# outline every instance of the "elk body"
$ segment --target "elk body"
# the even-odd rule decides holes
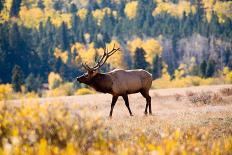
[[[115,49],[114,47],[109,53],[108,50],[104,50],[104,54],[102,57],[95,66],[91,68],[86,64],[82,64],[83,66],[87,71],[83,76],[77,77],[77,81],[88,85],[92,87],[97,91],[104,93],[107,93],[112,94],[113,98],[112,96],[111,108],[109,116],[111,117],[113,112],[114,107],[119,96],[122,96],[125,102],[125,104],[131,116],[133,116],[129,105],[128,94],[138,93],[140,92],[145,99],[146,97],[146,105],[144,113],[147,114],[147,110],[149,107],[149,114],[152,114],[151,105],[151,98],[149,94],[149,91],[151,87],[152,81],[152,75],[148,72],[144,70],[140,69],[134,70],[128,70],[116,69],[110,72],[106,73],[99,73],[98,70],[106,61],[109,57],[119,50],[119,48]]]

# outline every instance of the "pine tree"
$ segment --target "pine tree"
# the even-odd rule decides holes
[[[206,73],[206,77],[212,77],[214,75],[215,69],[215,61],[210,59],[207,64]]]
[[[140,69],[138,68],[142,69],[146,69],[148,66],[148,64],[145,59],[145,52],[143,48],[136,48],[135,54],[134,57],[134,68]]]
[[[70,7],[70,11],[73,15],[74,14],[77,12],[77,7],[73,2]]]
[[[10,11],[10,16],[13,17],[18,17],[18,15],[19,13],[22,0],[13,0],[12,3],[12,5]]]
[[[35,75],[31,73],[32,74],[28,74],[30,75],[25,79],[25,83],[26,91],[30,92],[32,91],[37,92],[41,86],[42,85],[42,81],[40,77],[39,76],[37,77],[33,76]]]
[[[67,50],[69,46],[68,33],[68,28],[66,23],[64,22],[63,21],[60,27],[59,34],[60,40],[59,38],[60,41],[62,51],[63,50]]]
[[[159,55],[156,54],[154,58],[153,57],[153,61],[152,65],[153,65],[152,69],[152,73],[153,79],[159,78],[161,75],[162,67],[162,63],[160,58]]]
[[[23,83],[23,73],[20,66],[16,65],[15,65],[12,71],[12,86],[15,92],[19,92],[21,91],[21,87]]]
[[[4,7],[4,0],[0,0],[0,12]]]
[[[39,8],[43,10],[45,7],[43,0],[38,0],[37,5]]]
[[[201,64],[200,65],[200,72],[202,77],[206,77],[206,73],[207,65],[206,60],[203,60]]]

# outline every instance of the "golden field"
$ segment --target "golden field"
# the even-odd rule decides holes
[[[130,95],[130,105],[134,116],[130,117],[122,99],[119,99],[114,109],[113,118],[109,120],[108,115],[110,108],[111,95],[99,94],[76,96],[33,99],[10,100],[1,102],[0,117],[0,154],[102,154],[232,154],[232,85],[219,85],[217,86],[207,86],[184,88],[151,90],[153,115],[151,116],[144,116],[145,101],[140,94]],[[203,95],[203,100],[192,101],[192,97],[197,99]],[[208,102],[203,102],[205,98]]]

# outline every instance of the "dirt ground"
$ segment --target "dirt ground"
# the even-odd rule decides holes
[[[104,121],[107,128],[113,129],[114,132],[121,133],[132,131],[135,129],[158,130],[161,126],[170,125],[174,127],[178,127],[205,126],[220,126],[220,130],[226,129],[222,132],[232,132],[232,96],[222,98],[227,102],[214,103],[206,104],[195,104],[190,102],[186,94],[189,92],[201,93],[202,92],[218,92],[224,88],[232,88],[232,85],[218,85],[214,86],[204,86],[184,88],[163,89],[151,90],[150,94],[152,98],[152,106],[153,116],[144,116],[145,100],[141,94],[137,94],[129,95],[129,99],[131,110],[134,115],[133,117],[129,116],[129,113],[126,107],[122,98],[120,97],[117,102],[115,106],[112,119],[108,119],[109,111],[110,111],[111,95],[107,94],[97,94],[77,96],[62,97],[37,99],[40,103],[49,102],[55,103],[58,102],[64,102],[67,106],[72,105],[78,106],[78,109],[83,109],[80,111],[84,111],[84,115],[88,115],[88,117],[101,117]],[[24,102],[33,102],[33,100],[24,100]],[[176,98],[177,94],[181,97],[178,99]],[[17,101],[10,101],[13,102],[19,102]]]

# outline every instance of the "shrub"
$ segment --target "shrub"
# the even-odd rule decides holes
[[[223,99],[219,93],[214,93],[212,96],[212,100],[211,98],[212,102],[217,103],[217,104],[222,102],[223,100]]]
[[[206,92],[200,92],[202,93],[197,93],[192,95],[188,97],[189,101],[193,103],[199,103],[197,102],[207,104],[211,103],[211,97],[212,97],[210,93]]]
[[[140,127],[138,123],[138,128],[132,128],[133,132],[120,126],[117,130],[125,130],[129,131],[123,134],[115,134],[104,125],[110,122],[104,119],[106,118],[93,117],[89,117],[83,114],[80,109],[75,109],[75,106],[71,106],[71,104],[69,109],[64,103],[46,103],[40,104],[36,103],[24,104],[20,106],[16,106],[9,104],[1,103],[0,114],[0,134],[0,150],[1,154],[84,154],[231,154],[232,146],[232,137],[230,133],[218,135],[216,133],[216,137],[212,137],[211,133],[213,133],[217,130],[216,126],[205,126],[201,127],[197,126],[192,126],[188,128],[178,128],[172,129],[169,125],[161,126],[158,131],[152,130],[147,130],[145,126]]]
[[[69,96],[74,94],[74,88],[73,83],[66,83],[64,84],[63,84],[58,87],[54,89],[50,90],[47,91],[45,96],[50,97],[65,96]]]
[[[5,100],[13,98],[13,89],[11,85],[9,84],[0,84],[0,101],[3,100]]]
[[[224,88],[220,90],[221,94],[225,96],[229,96],[232,95],[232,88]]]
[[[51,72],[48,77],[48,81],[49,89],[53,89],[59,87],[59,86],[62,82],[62,79],[58,73]]]
[[[30,92],[26,93],[23,97],[24,98],[39,98],[39,95],[35,92]]]
[[[82,95],[91,94],[95,94],[96,92],[90,89],[86,88],[81,88],[77,90],[75,94],[76,95]]]
[[[215,79],[213,78],[208,78],[206,79],[195,76],[189,76],[187,77],[179,78],[171,80],[169,80],[162,78],[158,79],[153,81],[152,86],[154,88],[169,88],[186,87],[192,86],[207,85],[211,85],[215,83]]]
[[[232,71],[227,67],[226,66],[223,70],[223,74],[225,82],[226,83],[227,83],[231,84],[232,82]]]

